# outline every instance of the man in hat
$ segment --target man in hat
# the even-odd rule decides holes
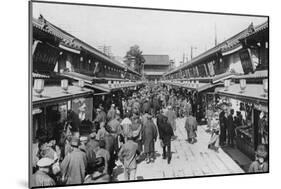
[[[225,145],[226,141],[226,131],[227,121],[226,114],[224,110],[222,110],[219,115],[219,119],[220,131],[220,145],[223,146]]]
[[[161,141],[161,145],[163,148],[163,159],[167,159],[165,158],[168,157],[168,164],[170,163],[171,159],[171,139],[173,135],[174,137],[174,133],[170,123],[168,122],[168,118],[165,116],[163,116],[161,123],[157,124],[159,133],[159,137]],[[167,148],[167,152],[166,150]]]
[[[97,158],[102,157],[104,160],[104,168],[102,172],[105,174],[108,174],[108,168],[110,157],[110,152],[109,154],[108,150],[104,149],[106,148],[106,144],[104,140],[100,140],[99,143],[99,149],[97,151],[97,155],[96,153]]]
[[[116,150],[118,150],[119,143],[118,145],[118,136],[119,136],[121,132],[120,119],[120,112],[116,112],[116,117],[112,120],[108,122],[107,127],[108,125],[108,130],[110,130],[111,135],[115,138],[114,141],[115,139],[115,144],[116,144],[115,148],[118,148],[114,150],[118,151]]]
[[[79,138],[75,137],[72,137],[71,144],[71,145],[73,149],[64,159],[61,164],[62,175],[62,179],[65,184],[82,184],[84,181],[85,174],[87,163],[86,154],[79,149]]]
[[[195,117],[190,114],[189,115],[186,119],[185,124],[185,128],[187,132],[187,141],[192,144],[196,142],[196,138],[197,134],[196,136],[197,126],[197,121]]]
[[[267,154],[268,156],[267,150],[265,146],[266,145],[261,144],[259,145],[258,146],[256,152],[256,157],[255,161],[252,162],[249,168],[248,172],[250,173],[267,172],[268,172],[269,169],[267,159]]]
[[[166,112],[166,116],[168,119],[168,121],[171,125],[174,131],[176,130],[176,118],[177,118],[176,114],[172,108],[173,107],[169,105],[168,107],[168,111]]]
[[[136,113],[133,113],[132,120],[132,132],[134,140],[138,145],[138,149],[141,154],[142,151],[142,132],[141,134],[142,129],[142,125],[141,120],[138,113],[134,112]]]
[[[228,145],[232,147],[234,147],[234,143],[235,129],[233,114],[234,116],[234,110],[232,109],[231,108],[230,113],[227,118],[227,124],[228,140]]]
[[[116,114],[115,105],[116,104],[112,104],[110,109],[109,110],[107,114],[107,120],[110,121],[114,119]]]
[[[81,136],[80,139],[80,144],[79,149],[85,153],[86,154],[87,164],[86,168],[86,172],[89,173],[93,172],[95,165],[96,158],[95,149],[89,144],[89,140],[88,137],[84,136]]]
[[[135,180],[136,171],[137,167],[137,161],[136,163],[137,156],[139,153],[138,148],[138,144],[133,141],[133,135],[131,134],[129,134],[127,139],[128,139],[122,146],[118,154],[119,159],[123,162],[124,168],[124,179],[127,180]]]
[[[100,140],[104,140],[104,138],[107,132],[105,128],[105,122],[101,122],[100,127],[100,128],[97,133],[96,138],[96,139],[100,141]]]
[[[125,140],[125,142],[126,142],[128,135],[131,134],[132,130],[132,122],[129,117],[130,117],[130,113],[126,113],[125,116],[125,118],[121,121],[120,126],[121,126],[122,134]]]
[[[32,174],[31,182],[31,186],[34,187],[52,186],[55,186],[56,184],[54,180],[49,176],[51,168],[51,167],[54,162],[52,159],[48,158],[41,158],[37,163],[38,168],[39,168],[37,172],[33,175]]]
[[[152,117],[149,113],[147,116],[147,120],[144,124],[143,127],[143,132],[142,137],[143,135],[144,152],[146,155],[146,163],[150,163],[152,159],[153,160],[155,159],[154,154],[155,142],[157,138],[157,129],[152,119]]]
[[[106,115],[104,111],[102,109],[98,108],[97,109],[97,115],[94,121],[94,122],[98,122],[100,124],[102,122],[106,122]]]
[[[105,126],[106,131],[107,131],[104,137],[105,147],[105,148],[109,153],[110,156],[108,164],[108,174],[111,175],[112,175],[113,169],[115,166],[115,161],[117,157],[118,145],[118,143],[116,143],[116,137],[113,135],[112,134],[109,126]]]

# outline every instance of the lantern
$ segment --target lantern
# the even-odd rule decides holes
[[[111,81],[109,79],[108,83],[108,87],[111,88]]]
[[[196,83],[196,88],[199,88],[199,80],[197,80]]]
[[[228,91],[230,84],[230,80],[225,80],[224,83],[225,91]]]
[[[68,87],[68,80],[67,79],[63,79],[62,81],[61,79],[61,87],[64,91],[65,92],[67,93]]]
[[[267,96],[268,90],[268,79],[263,79],[263,89],[265,94],[263,95]]]
[[[79,80],[78,85],[79,86],[81,90],[83,90],[84,84],[84,80]]]
[[[246,88],[246,80],[245,79],[241,79],[240,82],[240,86],[241,92],[242,94],[245,90]]]
[[[34,84],[34,88],[35,92],[40,96],[38,97],[42,97],[42,96],[41,92],[42,93],[44,89],[44,80],[42,79],[35,79]]]

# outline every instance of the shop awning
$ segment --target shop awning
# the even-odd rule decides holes
[[[83,80],[88,83],[92,83],[94,80],[98,80],[113,81],[128,81],[128,79],[113,78],[103,77],[98,77],[90,76],[83,74],[75,72],[65,72],[61,73],[61,75],[75,80]]]
[[[221,85],[222,85],[222,83],[218,83],[214,84],[210,83],[198,83],[198,85],[194,83],[195,84],[187,84],[179,82],[167,82],[163,81],[162,83],[170,85],[184,88],[192,90],[197,90],[195,91],[201,92],[211,88],[214,87]]]
[[[76,98],[85,97],[93,95],[93,91],[89,89],[85,88],[82,91],[80,87],[74,86],[69,86],[67,92],[64,92],[62,88],[59,86],[45,86],[41,97],[33,90],[32,95],[32,105],[34,106],[38,106],[42,104],[50,104],[57,103],[70,100]]]
[[[261,71],[257,71],[253,73],[245,74],[241,75],[237,75],[232,78],[236,79],[255,79],[262,78],[260,79],[264,78],[268,78],[268,70],[259,70]]]
[[[226,91],[225,88],[218,91],[217,90],[218,94],[232,98],[234,98],[240,100],[244,100],[253,102],[258,103],[264,103],[268,104],[268,95],[265,95],[264,91],[263,86],[262,84],[247,84],[245,91],[242,94],[239,84],[234,84],[228,87],[230,88]]]
[[[233,73],[228,72],[221,74],[217,75],[212,78],[212,83],[217,83],[226,79],[229,79],[235,76],[235,74]]]

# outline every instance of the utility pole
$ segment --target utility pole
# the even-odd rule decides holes
[[[190,49],[191,49],[190,58],[191,56],[190,60],[192,60],[193,56],[193,49],[196,50],[197,48],[198,47],[191,46]]]
[[[216,22],[215,25],[215,46],[217,46],[217,35]]]

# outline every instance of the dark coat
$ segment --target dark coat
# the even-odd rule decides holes
[[[142,111],[143,113],[148,112],[149,113],[151,109],[151,103],[149,101],[145,101],[142,106]]]
[[[157,129],[155,125],[151,119],[149,119],[145,122],[144,126],[143,131],[142,137],[143,135],[144,152],[145,153],[154,152],[154,143],[157,137]]]
[[[55,182],[50,176],[43,172],[39,170],[33,175],[32,174],[31,185],[32,187],[49,186],[55,186],[56,183]]]
[[[66,183],[67,185],[72,184],[81,184],[84,182],[86,167],[87,163],[86,154],[80,150],[76,148],[72,151],[72,152],[65,157],[61,164],[61,170],[66,180]]]
[[[162,123],[158,125],[159,137],[163,142],[165,144],[169,144],[171,140],[171,138],[174,134],[171,124],[167,121],[167,117],[166,119],[164,118],[165,119],[161,122]]]
[[[234,131],[234,120],[232,115],[229,115],[227,118],[227,129],[230,131]]]

